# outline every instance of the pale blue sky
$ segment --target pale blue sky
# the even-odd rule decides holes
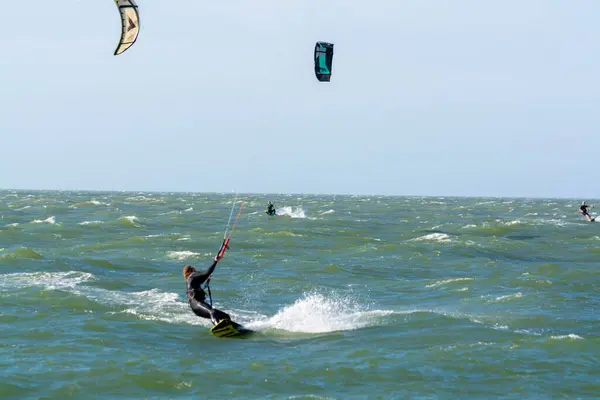
[[[595,184],[600,156],[600,30],[598,1],[530,0],[501,1],[462,0],[319,0],[286,1],[282,0],[138,0],[142,27],[137,43],[122,55],[112,56],[120,35],[120,20],[113,0],[5,2],[0,19],[0,144],[0,188],[190,191],[198,192],[343,193],[355,194],[515,196],[599,198],[600,187]],[[335,42],[332,83],[320,83],[314,78],[312,52],[317,40]]]

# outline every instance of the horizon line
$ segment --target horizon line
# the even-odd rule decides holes
[[[385,197],[402,197],[407,198],[411,197],[432,198],[494,198],[498,199],[502,198],[507,199],[554,199],[575,200],[578,198],[557,196],[552,197],[536,196],[521,196],[491,195],[430,195],[400,194],[390,195],[373,193],[373,194],[335,193],[324,193],[292,192],[288,193],[266,192],[262,193],[256,192],[241,192],[233,191],[229,192],[221,191],[208,191],[204,192],[200,191],[168,190],[136,190],[130,189],[126,190],[88,189],[42,189],[20,188],[0,188],[0,192],[5,191],[32,192],[72,192],[95,193],[139,193],[162,194],[202,194],[200,195],[213,194],[223,195],[230,194],[241,194],[258,196],[263,195],[279,195],[290,196],[297,195],[320,196],[338,196],[361,197],[370,197],[374,196]],[[598,200],[595,198],[587,198],[593,200]]]

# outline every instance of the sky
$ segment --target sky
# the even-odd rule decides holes
[[[596,185],[600,147],[600,24],[600,1],[514,0],[491,2],[476,0],[295,0],[137,0],[142,25],[136,44],[120,56],[112,56],[120,35],[120,18],[113,0],[32,0],[23,8],[22,2],[5,2],[0,23],[0,189],[29,189],[281,193],[600,198],[600,185]],[[316,40],[335,43],[332,82],[319,83],[314,76],[313,53]]]

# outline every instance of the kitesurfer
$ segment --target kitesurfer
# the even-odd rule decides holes
[[[582,201],[581,205],[579,209],[579,210],[588,220],[592,219],[590,214],[588,213],[587,208],[592,207],[585,204],[585,201]]]
[[[212,307],[212,298],[210,306],[206,301],[206,293],[201,287],[204,283],[209,281],[211,275],[222,256],[215,256],[213,259],[213,263],[208,269],[198,272],[190,265],[186,265],[183,269],[183,275],[187,285],[187,295],[189,306],[196,315],[200,317],[210,319],[215,325],[220,321],[224,319],[231,320],[230,316],[226,313]]]
[[[270,216],[274,216],[276,213],[276,211],[273,204],[270,202],[269,202],[267,211],[265,212]]]

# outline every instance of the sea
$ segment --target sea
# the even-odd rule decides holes
[[[587,222],[577,211],[581,199],[348,196],[344,195],[42,191],[1,190],[0,199],[0,399],[600,399],[600,223]],[[211,323],[194,315],[188,307],[182,270],[187,264],[206,269],[230,232],[230,247],[212,275],[211,290],[214,305],[256,334],[243,338],[219,338],[210,334]],[[277,217],[264,214],[269,200],[275,204]],[[234,230],[232,223],[243,206]]]

